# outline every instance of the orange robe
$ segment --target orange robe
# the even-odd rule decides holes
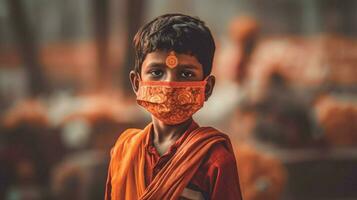
[[[111,161],[109,167],[105,199],[119,200],[154,199],[178,199],[189,182],[199,167],[204,157],[210,148],[215,144],[225,142],[230,152],[234,153],[228,136],[210,127],[200,127],[191,132],[179,148],[168,164],[163,167],[150,184],[146,188],[144,171],[145,163],[145,138],[149,137],[151,124],[150,124],[144,130],[136,129],[129,129],[122,133],[111,152]]]

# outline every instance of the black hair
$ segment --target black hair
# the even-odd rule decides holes
[[[172,50],[178,53],[185,53],[196,57],[198,61],[202,64],[205,78],[211,73],[212,65],[215,49],[215,43],[212,35],[209,29],[204,22],[197,18],[182,14],[166,14],[158,17],[149,22],[139,29],[134,38],[135,58],[135,71],[140,74],[142,64],[147,54],[157,50],[171,51]]]

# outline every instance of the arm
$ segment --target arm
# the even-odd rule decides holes
[[[112,159],[111,161],[112,155],[113,150],[112,148],[110,155],[111,155],[110,157],[110,161],[108,169],[107,181],[106,182],[105,195],[104,199],[107,200],[111,200],[111,188],[112,190],[111,183],[111,165]]]
[[[243,200],[240,186],[238,173],[236,161],[233,153],[229,152],[223,145],[218,145],[215,149],[215,156],[213,156],[217,158],[213,160],[208,170],[211,186],[210,191],[210,199],[215,200],[215,199],[238,200]]]

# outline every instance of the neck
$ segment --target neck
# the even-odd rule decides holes
[[[191,124],[193,120],[192,118],[189,119],[182,123],[175,125],[167,125],[153,117],[152,120],[153,121],[154,141],[156,141],[160,143],[170,140],[177,140],[188,128]]]

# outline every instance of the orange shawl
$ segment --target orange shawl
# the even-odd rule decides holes
[[[225,142],[229,151],[233,153],[232,146],[228,136],[211,127],[201,127],[191,132],[168,163],[156,176],[150,184],[146,187],[144,170],[145,158],[145,139],[150,133],[152,123],[142,130],[136,129],[129,129],[123,132],[117,141],[111,152],[111,159],[109,167],[105,200],[134,200],[139,199],[143,200],[152,199],[178,199],[182,192],[197,170],[200,164],[210,147],[219,142]]]

